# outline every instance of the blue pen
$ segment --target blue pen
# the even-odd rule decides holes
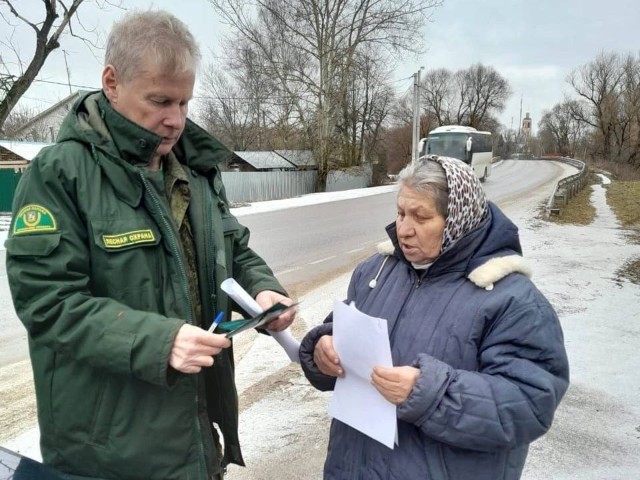
[[[218,313],[209,329],[208,330],[209,333],[212,333],[221,321],[224,315],[224,312],[222,311]]]

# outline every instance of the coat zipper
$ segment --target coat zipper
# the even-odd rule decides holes
[[[169,238],[171,246],[177,260],[179,269],[182,279],[183,293],[186,299],[187,307],[188,323],[195,326],[193,311],[193,307],[188,288],[188,278],[186,273],[186,269],[183,262],[180,249],[178,247],[176,241],[175,234],[171,225],[167,218],[159,200],[148,183],[142,172],[139,173],[146,191],[148,192],[153,201],[154,205],[160,214],[164,226],[167,231],[170,232]]]
[[[426,275],[420,276],[414,271],[410,274],[416,276],[417,280],[414,287],[409,290],[408,294],[403,303],[403,307],[399,313],[398,318],[394,324],[392,329],[390,333],[390,343],[393,344],[393,340],[395,335],[395,332],[399,323],[399,320],[406,305],[410,298],[413,294],[420,286],[422,284],[423,280]]]
[[[180,250],[177,245],[175,233],[170,223],[167,218],[159,200],[153,190],[149,185],[143,173],[139,171],[139,174],[145,189],[149,194],[155,206],[159,213],[166,231],[169,233],[168,237],[173,251],[177,261],[180,273],[182,278],[183,292],[185,296],[187,307],[187,322],[192,325],[195,325],[194,316],[193,312],[194,308],[188,290],[188,278]],[[198,414],[199,402],[199,398],[197,380],[197,376],[194,376],[195,382],[195,405],[196,409],[195,422],[199,441],[198,444],[200,454],[199,461],[199,466],[201,474],[201,478],[207,478],[204,448],[202,441],[202,432]]]

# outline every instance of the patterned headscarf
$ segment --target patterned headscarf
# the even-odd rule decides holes
[[[448,249],[459,239],[481,224],[488,214],[488,205],[485,193],[478,178],[471,167],[462,161],[453,158],[433,155],[425,158],[434,161],[441,165],[445,171],[448,185],[448,206],[441,253],[443,253]]]

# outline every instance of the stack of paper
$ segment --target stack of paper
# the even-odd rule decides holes
[[[397,421],[396,406],[384,398],[371,383],[371,376],[374,366],[393,367],[386,319],[369,316],[348,305],[336,300],[334,304],[333,317],[333,344],[345,374],[343,378],[338,378],[329,406],[329,414],[334,418],[350,426],[393,449],[397,439]]]

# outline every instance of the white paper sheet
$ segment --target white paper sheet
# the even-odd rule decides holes
[[[233,278],[225,279],[221,284],[221,289],[239,305],[251,315],[256,316],[264,311],[260,306]],[[290,332],[288,328],[279,332],[268,331],[271,336],[276,340],[285,351],[291,361],[299,363],[299,348],[300,344]]]
[[[333,319],[333,343],[345,373],[345,377],[337,379],[333,395],[329,404],[329,415],[393,449],[397,435],[397,421],[396,406],[384,398],[371,383],[370,379],[374,366],[392,367],[392,360],[386,320],[369,316],[337,300],[334,302]]]

